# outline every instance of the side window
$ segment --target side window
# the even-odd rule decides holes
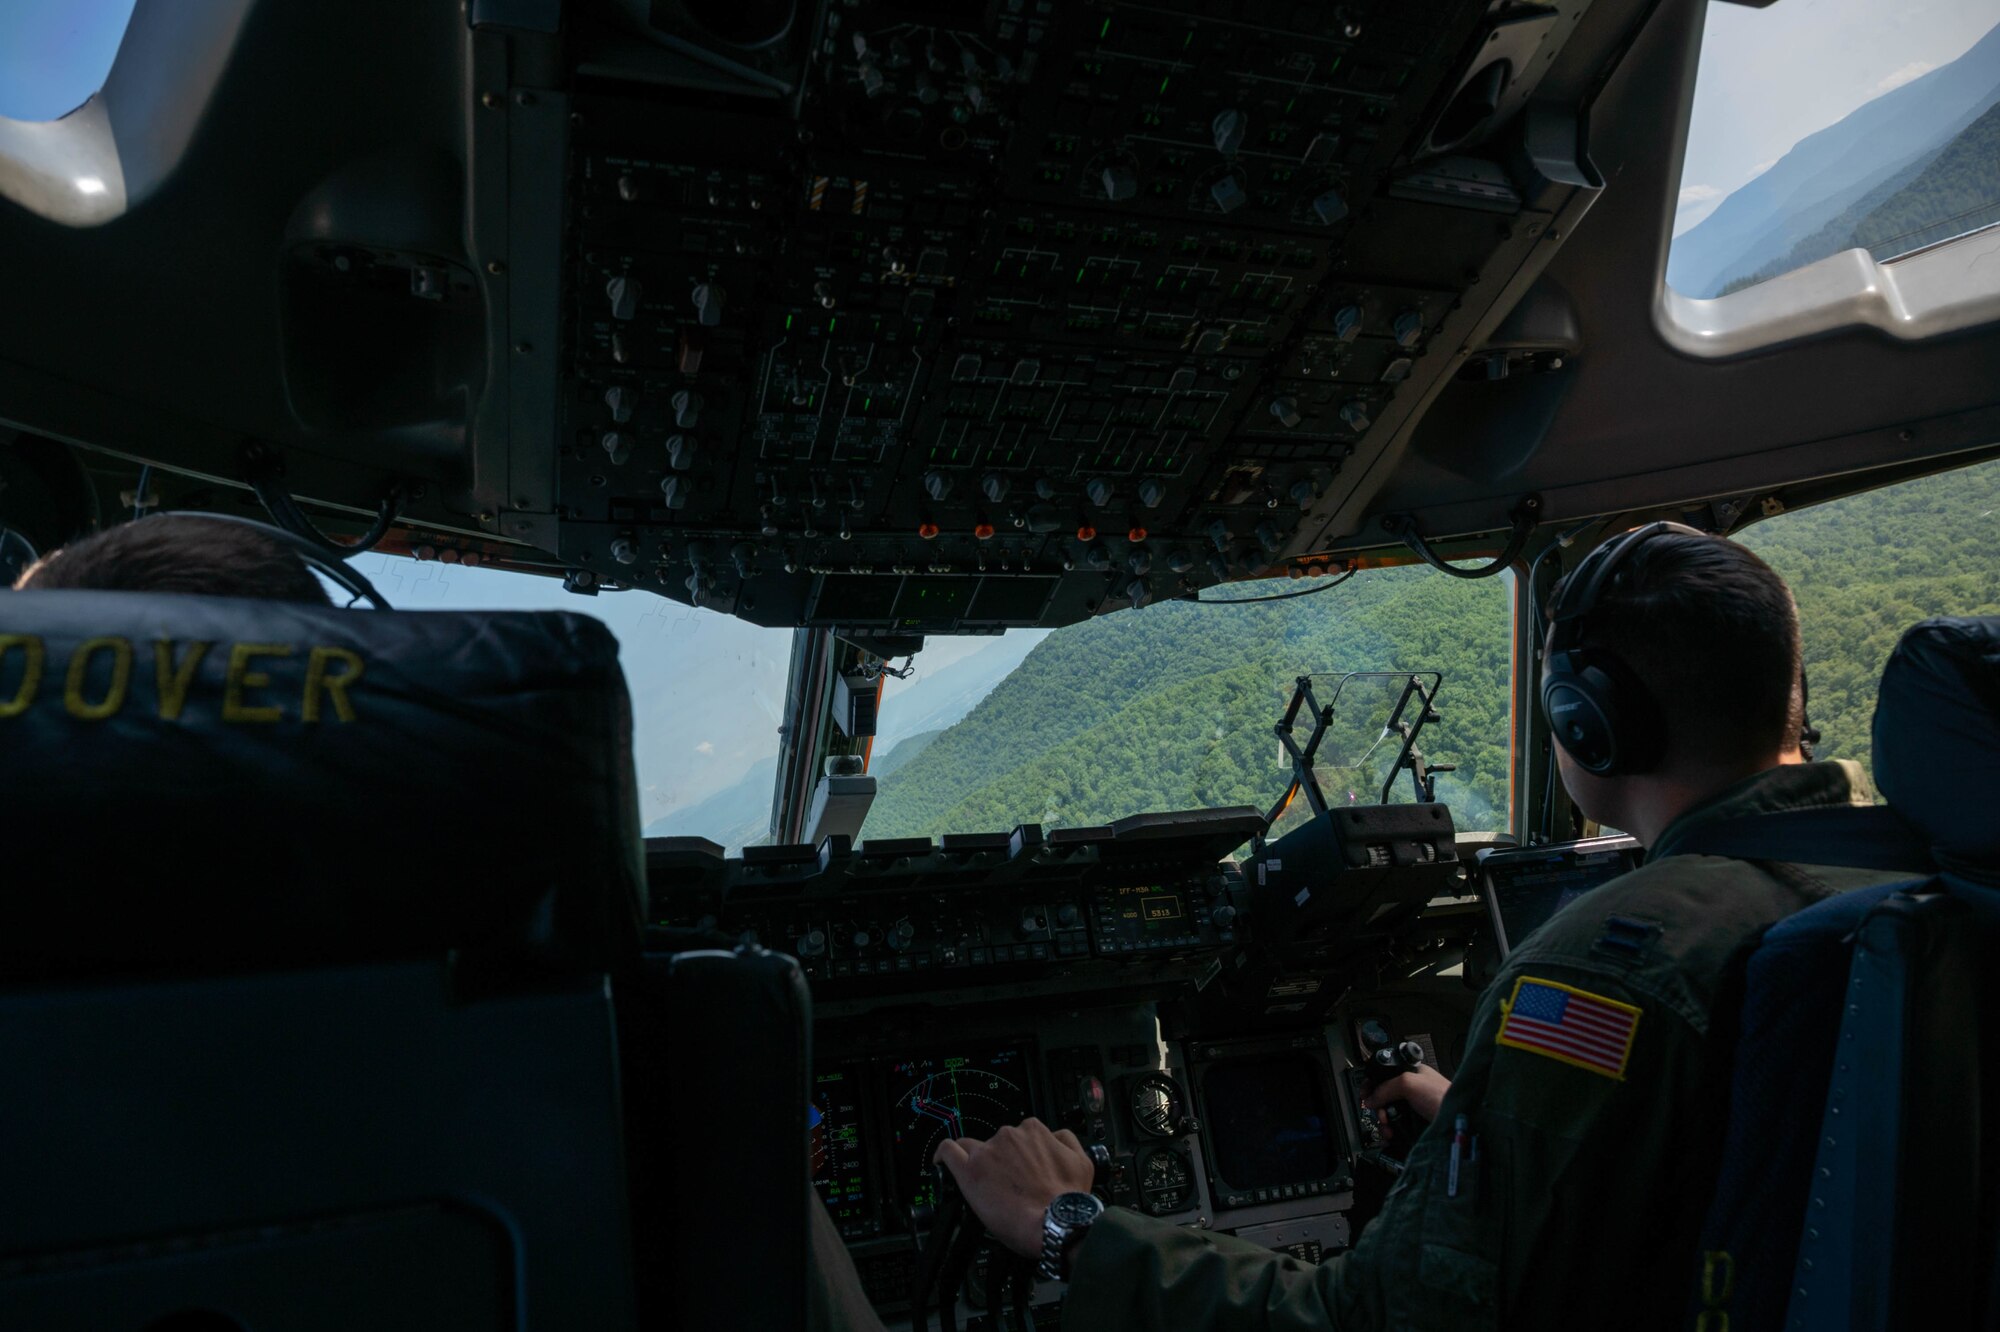
[[[1920,5],[1887,5],[1859,0],[1823,0],[1757,9],[1713,1],[1708,7],[1667,273],[1668,284],[1685,298],[1725,296],[1847,250],[1860,249],[1881,264],[2000,222],[2000,16],[1990,0],[1936,0]]]
[[[1818,757],[1855,759],[1867,766],[1871,756],[1870,732],[1877,686],[1885,661],[1905,628],[1930,616],[2000,615],[2000,460],[1900,484],[1765,520],[1746,530],[1739,539],[1766,559],[1791,586],[1800,609],[1812,721],[1823,732]]]

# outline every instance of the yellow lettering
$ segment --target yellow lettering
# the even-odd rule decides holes
[[[0,663],[4,663],[6,654],[19,647],[23,652],[24,666],[21,681],[13,698],[0,703],[0,718],[9,718],[21,715],[32,703],[42,677],[45,659],[44,643],[40,637],[28,635],[0,635]]]
[[[1727,1251],[1704,1251],[1701,1290],[1703,1303],[1712,1310],[1729,1302],[1733,1289],[1734,1264],[1732,1255]],[[1727,1326],[1726,1314],[1723,1327]]]
[[[336,647],[316,646],[310,652],[303,693],[302,717],[305,722],[318,722],[320,718],[322,689],[332,697],[335,713],[341,723],[354,721],[356,714],[347,693],[347,688],[360,678],[365,668],[362,658],[351,650]],[[337,675],[328,673],[328,665],[335,662],[343,664],[347,669]]]
[[[130,641],[121,637],[97,637],[81,642],[71,657],[67,671],[64,700],[66,709],[72,716],[86,720],[102,720],[114,715],[122,706],[126,698],[132,666],[132,651]],[[91,658],[104,649],[112,652],[112,679],[104,697],[96,703],[85,702],[83,692]]]
[[[249,670],[252,658],[259,656],[291,656],[295,650],[291,644],[236,643],[232,645],[225,683],[222,719],[231,722],[275,722],[282,718],[282,708],[276,705],[255,706],[244,703],[244,691],[265,688],[271,684],[269,674]]]
[[[174,644],[169,640],[156,640],[154,645],[160,718],[174,722],[180,717],[195,673],[211,643],[200,641],[190,642],[187,654],[177,665],[174,661]]]

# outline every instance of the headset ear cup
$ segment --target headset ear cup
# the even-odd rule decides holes
[[[1551,655],[1543,687],[1543,707],[1553,735],[1577,765],[1594,774],[1606,776],[1642,773],[1657,765],[1665,741],[1659,713],[1644,685],[1617,657],[1597,649],[1572,649]]]

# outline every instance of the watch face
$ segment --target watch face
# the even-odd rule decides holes
[[[1064,1226],[1088,1225],[1103,1212],[1103,1204],[1093,1195],[1086,1193],[1066,1193],[1055,1199],[1050,1206],[1050,1212],[1054,1219]]]

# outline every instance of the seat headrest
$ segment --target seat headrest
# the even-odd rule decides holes
[[[438,952],[519,957],[539,965],[598,967],[636,931],[644,868],[632,761],[630,707],[613,637],[598,621],[567,613],[363,612],[261,600],[99,591],[27,591],[0,595],[0,805],[5,810],[8,884],[0,903],[0,978],[305,963]]]
[[[1892,806],[1929,837],[1942,862],[1992,869],[2000,865],[2000,821],[1992,813],[2000,804],[2000,617],[1932,619],[1908,629],[1892,654],[1882,676],[1873,726],[1873,768],[1877,787]]]

